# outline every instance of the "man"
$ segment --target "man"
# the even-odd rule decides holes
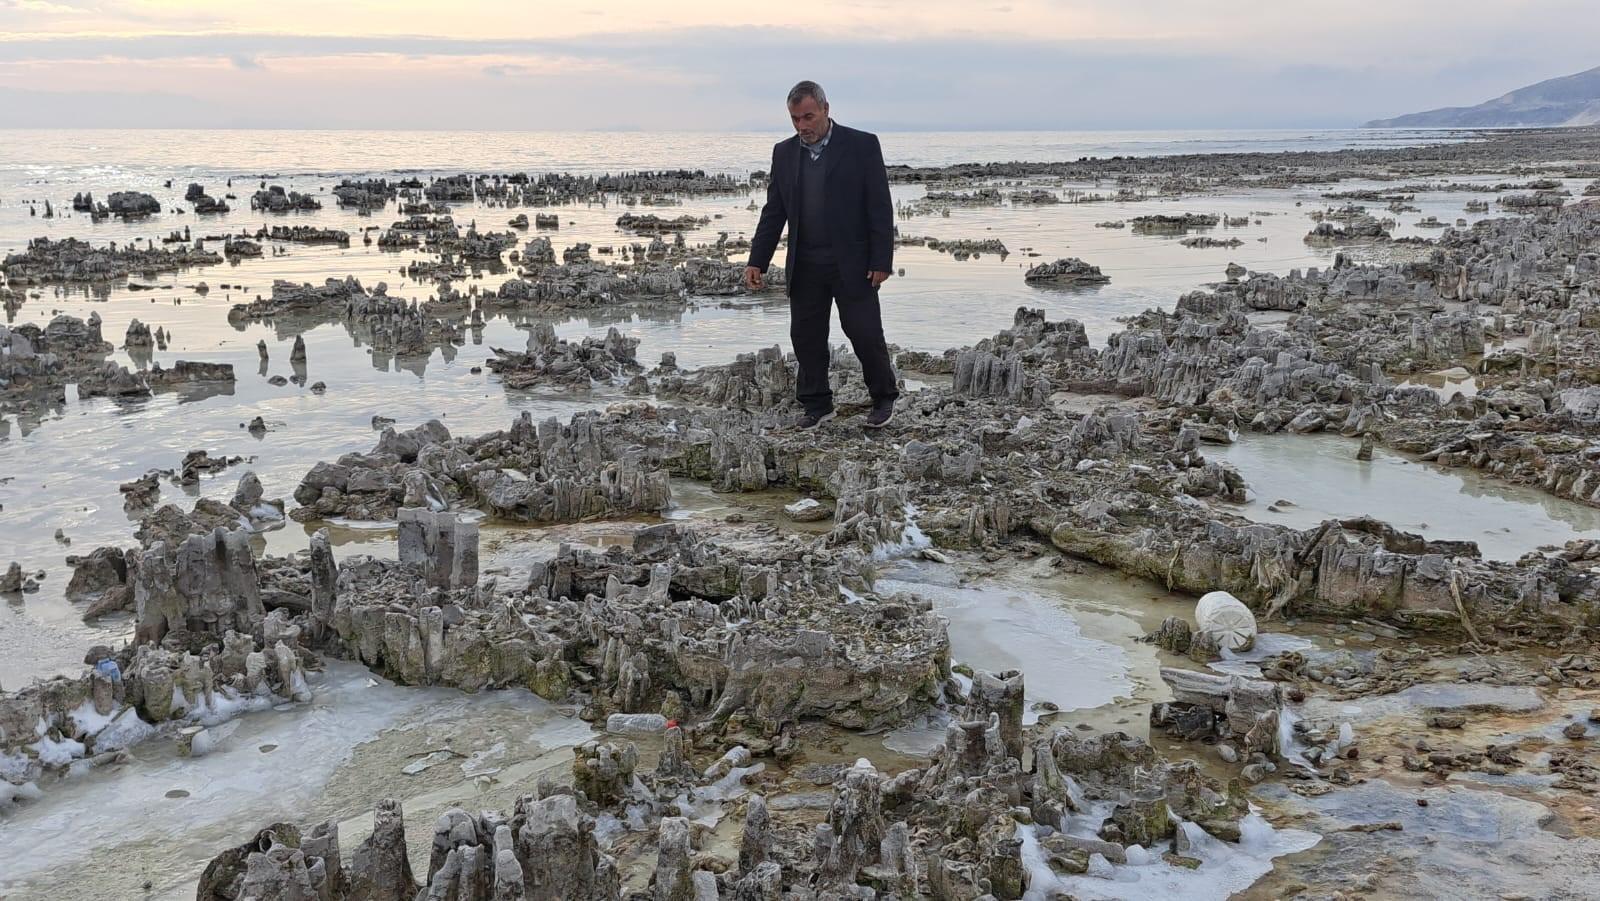
[[[877,136],[832,122],[824,90],[813,81],[801,81],[788,93],[787,106],[797,135],[775,144],[765,203],[752,242],[744,280],[750,289],[759,290],[783,229],[787,223],[786,289],[790,300],[792,343],[799,367],[796,397],[804,410],[794,425],[809,430],[835,417],[829,378],[829,328],[832,303],[837,302],[841,323],[862,366],[872,405],[863,423],[866,428],[880,429],[891,422],[898,391],[882,328],[878,288],[891,273],[893,248],[893,213],[886,170]]]

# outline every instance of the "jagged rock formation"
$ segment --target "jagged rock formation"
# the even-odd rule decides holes
[[[653,382],[640,378],[630,385],[630,392],[641,394],[652,392],[658,397],[682,400],[702,405],[744,410],[764,410],[793,404],[798,369],[777,345],[751,354],[740,354],[733,364],[690,371],[678,370],[673,354],[664,355]],[[839,386],[841,393],[848,390],[848,386]]]
[[[299,521],[337,516],[359,519],[392,519],[401,505],[443,510],[457,504],[475,504],[502,517],[529,522],[573,521],[597,515],[660,512],[671,499],[666,477],[625,440],[615,440],[600,428],[597,414],[579,414],[565,427],[552,418],[536,426],[525,414],[508,429],[472,439],[452,439],[443,425],[434,421],[402,434],[386,428],[371,454],[348,454],[332,464],[318,463],[295,490],[295,499],[303,505],[291,515]]]
[[[300,330],[322,322],[342,322],[359,341],[372,345],[375,351],[404,356],[429,354],[439,347],[448,348],[465,342],[465,329],[460,320],[465,308],[455,303],[441,290],[440,300],[420,304],[388,295],[386,283],[380,282],[368,293],[354,276],[343,279],[328,278],[321,287],[276,280],[270,296],[231,307],[228,321],[241,330],[249,322],[266,321],[278,323],[280,329]]]
[[[273,241],[313,245],[326,244],[341,246],[349,246],[349,233],[343,230],[302,225],[290,226],[274,225],[269,227],[264,225],[253,235],[257,241]]]
[[[1039,264],[1028,269],[1024,275],[1024,280],[1032,284],[1045,284],[1067,286],[1105,284],[1111,279],[1104,275],[1098,267],[1089,264],[1078,258],[1063,258],[1052,262]]]
[[[399,563],[420,568],[426,584],[442,588],[474,587],[478,577],[478,546],[477,523],[461,521],[457,515],[438,513],[425,508],[404,508],[399,511]]]
[[[656,770],[644,773],[632,744],[592,741],[575,750],[572,789],[541,780],[536,792],[520,797],[510,815],[449,809],[435,822],[427,875],[419,887],[405,857],[404,825],[398,801],[379,801],[373,835],[344,864],[333,822],[305,830],[279,823],[213,860],[201,881],[199,898],[210,900],[246,894],[265,901],[302,897],[350,898],[575,899],[614,901],[623,897],[619,864],[597,837],[597,824],[635,833],[655,862],[647,897],[669,901],[711,898],[741,899],[906,897],[1015,899],[1052,892],[1055,878],[1151,857],[1169,847],[1167,866],[1195,866],[1199,861],[1184,854],[1203,831],[1212,840],[1238,842],[1250,807],[1236,781],[1225,789],[1203,777],[1193,763],[1169,764],[1143,741],[1117,732],[1080,739],[1063,728],[1034,742],[1031,768],[1024,768],[1021,742],[1007,739],[1021,730],[1020,676],[978,677],[995,691],[971,696],[931,764],[889,777],[862,759],[835,776],[832,803],[809,828],[776,828],[765,799],[742,785],[766,769],[737,744],[702,772],[688,762],[684,729],[671,727]],[[717,809],[747,797],[736,864],[708,868],[695,846],[699,831],[673,809]],[[1098,838],[1082,837],[1079,825],[1098,830]],[[1031,857],[1048,861],[1048,869],[1026,864]]]
[[[491,309],[550,308],[579,309],[619,304],[659,304],[682,305],[688,297],[696,295],[722,296],[745,293],[742,265],[723,260],[689,257],[671,261],[653,259],[625,267],[592,261],[587,254],[587,244],[581,254],[568,253],[562,264],[554,264],[553,252],[546,238],[534,238],[523,253],[524,266],[531,269],[529,276],[505,281],[494,296],[484,298]],[[783,287],[784,281],[780,266],[771,268],[765,278],[766,291]]]
[[[272,185],[257,191],[251,197],[251,209],[265,212],[282,213],[298,210],[317,210],[321,208],[321,203],[315,195],[302,193],[297,191],[290,191],[279,185]]]
[[[114,241],[105,248],[97,248],[84,241],[71,237],[58,240],[39,238],[30,240],[25,251],[7,255],[0,267],[9,283],[15,286],[113,281],[133,275],[175,271],[197,266],[214,265],[223,261],[221,256],[186,244],[171,248],[139,247],[131,242],[119,248]]]
[[[695,217],[687,214],[667,220],[654,214],[643,214],[625,213],[616,220],[615,224],[619,230],[642,234],[657,234],[686,231],[708,224],[710,220],[704,217]]]
[[[772,737],[799,719],[818,717],[853,729],[895,721],[936,697],[948,674],[948,645],[942,622],[904,603],[839,604],[839,570],[804,564],[799,546],[755,558],[666,524],[640,531],[630,553],[565,550],[537,572],[525,591],[493,601],[469,585],[439,595],[420,588],[439,581],[410,566],[367,560],[346,563],[340,574],[332,627],[353,656],[402,682],[468,688],[520,685],[547,697],[562,698],[582,685],[595,711],[630,713],[658,709],[665,692],[677,692],[688,708],[719,724],[737,715],[746,727]],[[807,629],[796,631],[781,624],[804,608],[810,613]]]
[[[549,384],[589,387],[596,383],[605,383],[640,370],[636,357],[638,338],[626,338],[613,326],[604,339],[584,338],[579,343],[557,338],[553,326],[548,323],[534,325],[528,339],[526,352],[518,353],[495,348],[495,358],[487,361],[488,368],[501,376],[501,381],[507,388],[520,389]]]
[[[1129,220],[1133,233],[1151,235],[1181,235],[1193,230],[1213,228],[1219,224],[1221,217],[1211,214],[1184,213],[1175,215],[1163,214],[1155,214],[1136,217]]]

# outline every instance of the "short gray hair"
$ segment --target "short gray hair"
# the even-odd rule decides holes
[[[807,97],[813,98],[819,106],[827,106],[828,102],[823,88],[814,81],[802,80],[795,85],[787,94],[787,105],[794,106]]]

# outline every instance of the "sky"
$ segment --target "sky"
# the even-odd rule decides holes
[[[836,120],[879,130],[1100,130],[1340,127],[1437,106],[1474,104],[1526,84],[1599,66],[1596,0],[917,0],[805,0],[799,3],[705,0],[0,0],[0,127],[88,127],[770,131],[788,127],[782,97],[795,81],[808,77],[825,85]]]

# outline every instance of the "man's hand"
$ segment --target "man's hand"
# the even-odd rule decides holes
[[[872,287],[876,290],[886,279],[890,277],[891,273],[886,271],[869,271],[867,275]]]
[[[762,290],[764,286],[764,281],[762,271],[758,267],[752,266],[746,266],[744,273],[744,283],[747,289],[753,291]]]

